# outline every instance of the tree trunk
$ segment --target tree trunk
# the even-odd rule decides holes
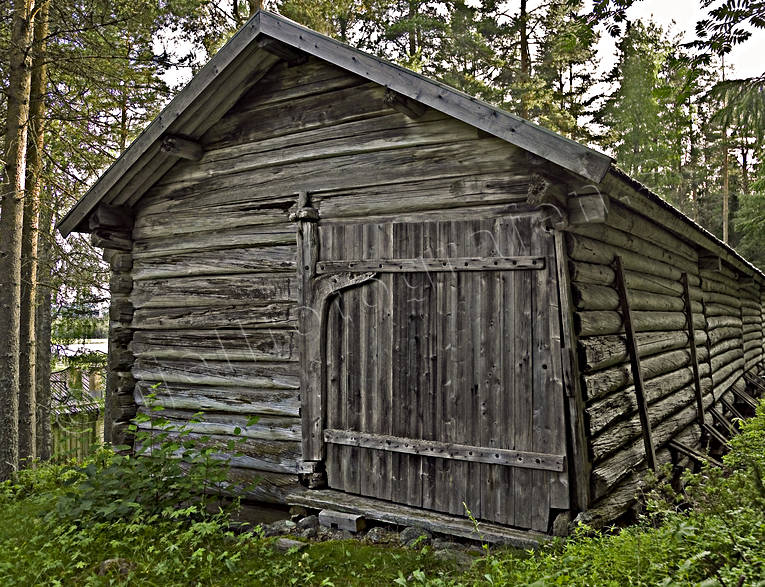
[[[521,80],[524,84],[529,81],[531,73],[530,56],[527,25],[528,18],[527,7],[527,0],[521,0],[520,7],[519,21],[520,31],[520,52]],[[520,102],[520,116],[527,119],[529,114],[525,93],[528,88],[524,88],[521,93]]]
[[[723,158],[722,171],[722,217],[723,242],[729,243],[729,164],[728,141],[728,131],[727,124],[723,124],[722,133]],[[723,56],[722,67],[722,81],[725,81],[725,62]],[[724,102],[723,107],[727,106]]]
[[[45,461],[52,457],[51,406],[51,389],[50,385],[51,373],[51,291],[50,287],[52,248],[52,227],[53,210],[50,204],[43,204],[40,213],[38,252],[38,287],[36,293],[36,313],[37,345],[36,350],[37,432],[36,437],[38,458]]]
[[[412,58],[416,55],[418,46],[417,43],[416,27],[414,23],[417,12],[416,0],[409,0],[409,11],[408,15],[409,21],[409,32],[408,37],[410,58]]]
[[[20,328],[19,440],[19,455],[20,465],[36,457],[36,316],[38,257],[38,230],[44,143],[44,121],[47,66],[46,39],[48,32],[48,13],[50,0],[43,0],[35,17],[30,93],[29,128],[27,146],[27,172],[22,241]]]
[[[4,157],[5,164],[4,180],[0,187],[0,290],[0,386],[0,480],[8,479],[18,467],[19,348],[21,259],[24,191],[25,187],[27,126],[31,75],[27,52],[31,40],[32,0],[14,0],[11,36],[8,59],[9,71],[7,95],[7,115]]]

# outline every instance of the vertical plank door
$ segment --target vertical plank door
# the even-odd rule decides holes
[[[536,213],[510,217],[443,221],[359,223],[323,223],[320,227],[321,256],[318,273],[375,271],[377,276],[372,281],[333,298],[326,323],[326,415],[324,435],[329,486],[335,489],[462,516],[469,510],[476,518],[546,532],[556,510],[568,508],[565,430],[554,243]]]

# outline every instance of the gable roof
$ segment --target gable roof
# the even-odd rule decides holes
[[[263,40],[273,39],[349,71],[502,139],[597,184],[610,169],[612,161],[610,157],[488,104],[448,86],[329,38],[276,14],[259,10],[162,111],[159,115],[103,174],[57,225],[64,237],[73,231],[87,230],[83,223],[91,211],[101,202],[118,205],[139,197],[176,162],[176,158],[161,151],[160,146],[164,136],[170,134],[196,139],[225,114],[244,93],[258,82],[279,59],[261,47]]]

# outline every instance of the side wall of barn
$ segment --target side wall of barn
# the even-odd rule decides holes
[[[457,217],[480,206],[485,214],[502,214],[510,203],[525,201],[529,180],[529,163],[525,154],[501,140],[480,135],[476,129],[433,111],[417,112],[414,119],[388,106],[385,89],[314,59],[297,66],[278,65],[202,138],[205,154],[201,160],[179,162],[135,206],[131,304],[134,308],[132,350],[134,357],[135,399],[140,412],[148,412],[149,394],[171,420],[223,443],[233,438],[238,427],[244,440],[232,461],[243,477],[260,476],[262,481],[251,497],[281,502],[289,492],[299,491],[298,479],[301,463],[301,433],[297,309],[296,225],[288,219],[296,209],[297,191],[306,190],[324,219],[421,216],[427,214]],[[205,410],[203,422],[191,423],[194,413]],[[258,423],[246,425],[251,417],[259,417]]]
[[[763,361],[763,325],[758,283],[753,272],[741,264],[735,269],[699,245],[706,239],[699,230],[694,236],[698,242],[690,242],[684,234],[667,229],[670,213],[636,192],[611,186],[610,209],[605,223],[568,227],[566,242],[584,410],[584,421],[590,461],[590,509],[581,519],[593,524],[607,523],[630,508],[647,470],[643,433],[628,354],[613,261],[618,254],[622,259],[639,354],[650,424],[659,466],[675,459],[666,443],[673,439],[693,448],[701,439],[690,340],[686,321],[682,273],[687,275],[704,410],[730,397],[730,387],[743,385],[743,371]],[[706,411],[705,423],[713,425],[712,415]]]

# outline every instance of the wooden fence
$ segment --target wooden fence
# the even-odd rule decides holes
[[[70,388],[71,376],[67,369],[53,374],[51,378],[52,412],[51,428],[53,444],[53,460],[58,461],[71,459],[82,460],[92,453],[96,447],[103,443],[104,412],[102,401],[92,397],[91,392],[87,387],[90,378],[80,376],[76,379],[83,382],[82,389]]]

